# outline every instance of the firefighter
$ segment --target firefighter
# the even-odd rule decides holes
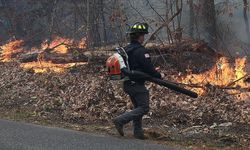
[[[123,87],[124,91],[129,95],[134,107],[132,111],[125,113],[113,119],[113,122],[117,130],[121,136],[124,136],[123,126],[133,120],[133,127],[134,137],[138,139],[145,139],[142,127],[142,120],[143,116],[149,112],[149,92],[145,86],[145,81],[142,79],[129,79],[123,82]],[[124,48],[128,56],[130,70],[141,71],[150,75],[157,78],[161,78],[161,74],[158,72],[156,70],[151,62],[149,51],[142,45],[144,41],[145,35],[149,33],[148,30],[148,25],[145,23],[135,23],[132,27],[131,25],[129,32],[130,44]]]

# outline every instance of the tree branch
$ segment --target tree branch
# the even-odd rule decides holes
[[[178,11],[168,20],[161,25],[151,34],[149,38],[145,41],[144,46],[149,42],[152,38],[153,37],[165,26],[169,26],[168,25],[175,17],[179,15],[182,10],[182,8],[178,9],[180,10],[176,10]]]

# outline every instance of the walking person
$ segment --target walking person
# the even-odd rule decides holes
[[[123,82],[124,90],[129,96],[133,104],[134,108],[132,111],[123,114],[113,119],[113,123],[114,123],[116,128],[121,136],[124,136],[123,126],[133,120],[133,129],[134,137],[138,139],[145,139],[142,126],[142,120],[143,116],[149,112],[149,92],[145,86],[145,80],[141,79],[130,79]],[[148,50],[142,45],[145,39],[145,34],[148,34],[148,25],[144,23],[136,23],[130,27],[129,35],[130,39],[130,44],[124,48],[128,56],[128,61],[130,69],[143,72],[157,78],[161,78],[161,74],[158,72],[156,70],[151,62],[151,58]]]

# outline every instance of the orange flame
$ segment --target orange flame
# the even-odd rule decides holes
[[[58,73],[64,72],[66,68],[70,68],[78,65],[82,65],[87,64],[83,62],[81,63],[73,63],[59,64],[55,64],[50,61],[39,61],[37,62],[22,63],[20,66],[23,68],[28,69],[33,69],[35,73],[42,73],[46,72],[51,71]]]
[[[50,61],[46,61],[45,62],[44,57],[42,52],[38,57],[38,61],[35,62],[21,63],[20,66],[25,69],[32,69],[37,73],[48,72],[46,71],[62,72],[66,69],[78,65],[87,64],[83,62],[81,63],[75,63],[57,64],[53,63]],[[85,48],[86,46],[85,41],[87,40],[84,38],[79,41],[73,41],[75,40],[59,37],[54,37],[52,41],[50,42],[46,39],[41,45],[42,50],[51,49],[53,49],[53,52],[56,53],[61,54],[65,54],[69,53],[69,49],[70,47],[77,48]],[[8,62],[14,59],[13,57],[12,59],[13,54],[20,53],[18,52],[23,52],[24,50],[22,46],[24,42],[21,40],[12,40],[6,44],[2,46],[0,46],[1,51],[2,49],[2,53],[0,56],[0,60],[3,62]],[[34,47],[30,49],[32,50],[36,50],[39,48]]]
[[[23,40],[10,40],[8,43],[2,46],[0,46],[0,50],[2,50],[0,57],[1,58],[0,61],[4,62],[8,62],[12,60],[12,55],[16,53],[22,52],[23,50],[23,48],[21,47],[23,43]]]
[[[54,51],[54,52],[64,54],[68,53],[68,47],[66,46],[73,45],[73,41],[74,40],[60,37],[55,37],[52,42],[50,42],[47,40],[43,42],[41,46],[43,50],[48,49],[52,49],[53,47]]]
[[[246,67],[247,62],[247,58],[246,57],[242,58],[239,58],[235,59],[235,61],[234,66],[231,65],[226,57],[221,57],[217,62],[215,66],[211,69],[210,70],[200,74],[192,74],[191,71],[188,75],[184,76],[178,78],[178,81],[187,84],[193,84],[199,86],[204,86],[209,84],[211,85],[223,87],[227,87],[229,85],[235,87],[245,88],[249,88],[250,84],[249,83],[245,83],[244,80],[238,80],[247,75],[247,73],[245,69]],[[248,99],[250,96],[250,92],[242,92],[244,93],[239,93],[240,100],[241,99]],[[201,88],[194,88],[193,90],[201,95],[202,95],[206,92],[205,89]],[[234,89],[229,91],[229,93],[233,94],[238,92],[238,91]],[[234,84],[234,81],[238,81],[236,82]]]
[[[79,42],[78,44],[78,48],[82,48],[81,49],[88,47],[87,46],[86,38],[82,38]]]
[[[82,48],[80,49],[86,48],[86,38],[82,38],[81,40],[77,42],[71,39],[59,37],[55,37],[52,42],[50,42],[47,40],[44,41],[41,45],[41,46],[43,50],[47,49],[51,49],[53,48],[56,53],[64,54],[68,53],[68,51],[69,47],[73,47]]]

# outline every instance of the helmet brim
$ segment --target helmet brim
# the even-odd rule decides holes
[[[145,34],[149,34],[149,32],[145,32],[141,31],[143,32],[136,31],[138,32],[129,31],[125,33],[129,34],[133,34],[140,33]]]

